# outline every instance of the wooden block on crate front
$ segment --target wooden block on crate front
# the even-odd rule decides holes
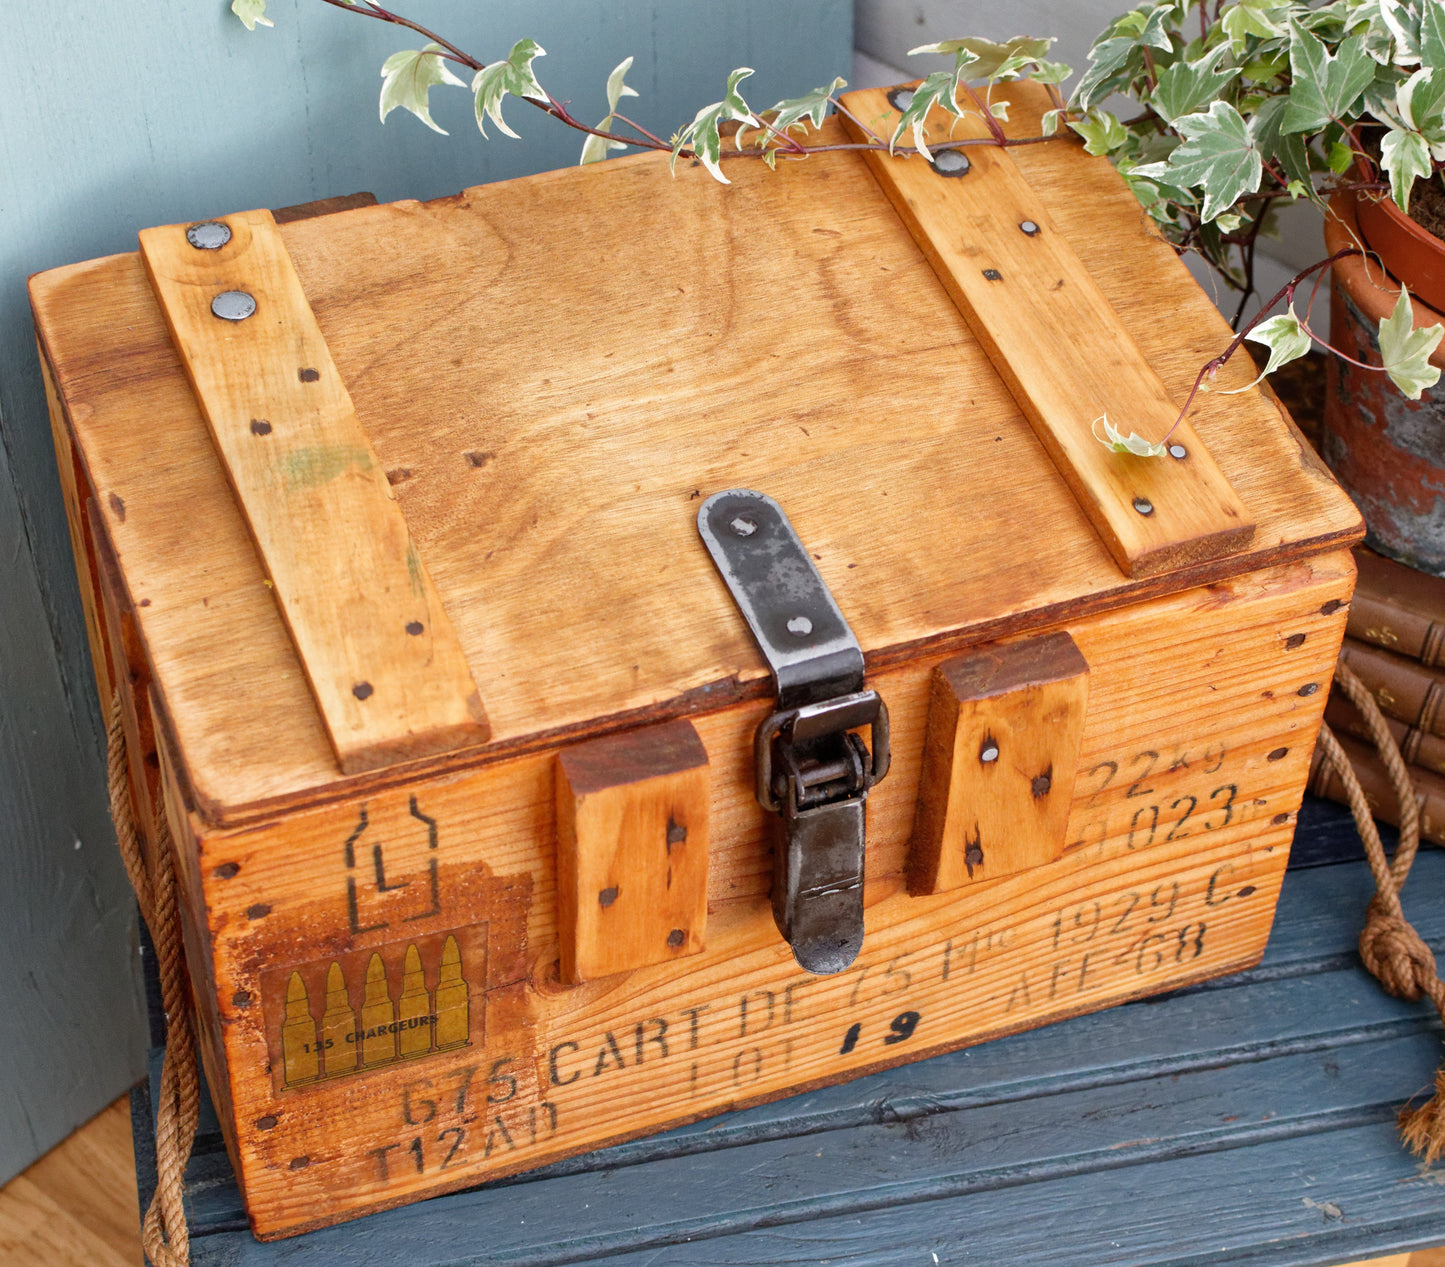
[[[562,980],[574,983],[676,959],[703,950],[707,905],[709,776],[707,752],[690,722],[679,721],[607,737],[562,750],[557,760],[558,912]]]
[[[226,216],[230,239],[217,249],[196,249],[182,225],[145,230],[139,236],[147,273],[271,582],[343,773],[351,773],[486,742],[490,730],[465,656],[327,346],[269,210]],[[254,299],[255,313],[240,320],[222,320],[211,303],[222,292],[240,292]]]
[[[1255,522],[1187,420],[1179,425],[1170,441],[1184,452],[1178,459],[1148,458],[1112,452],[1091,432],[1094,423],[1105,416],[1126,435],[1133,431],[1156,443],[1171,429],[1180,409],[1009,153],[997,146],[979,145],[952,152],[966,156],[967,166],[947,172],[918,158],[866,151],[872,170],[1122,570],[1132,578],[1152,575],[1241,550],[1253,536]],[[888,134],[900,116],[883,88],[847,94],[845,123],[858,141],[867,140],[852,115]],[[988,138],[989,130],[976,108],[959,120],[935,107],[928,121],[933,142]]]
[[[1087,702],[1088,666],[1069,634],[1061,632],[1019,642],[980,648],[940,664],[933,672],[917,814],[909,854],[909,892],[916,895],[944,892],[974,882],[1012,874],[1053,861],[1063,853]]]

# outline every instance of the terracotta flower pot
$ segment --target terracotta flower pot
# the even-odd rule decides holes
[[[1434,575],[1445,576],[1445,383],[1425,392],[1419,401],[1408,401],[1381,372],[1360,369],[1334,356],[1327,358],[1327,393],[1321,441],[1322,456],[1360,509],[1367,523],[1367,543],[1375,550]],[[1376,333],[1380,321],[1391,315],[1400,287],[1371,257],[1354,256],[1335,262],[1331,295],[1331,344],[1354,359],[1376,366],[1382,365]],[[1336,194],[1325,224],[1326,248],[1331,254],[1361,241],[1361,233],[1354,198]],[[1445,322],[1445,318],[1417,298],[1414,306],[1416,327]],[[1431,360],[1445,370],[1444,343]],[[1412,296],[1419,296],[1414,276],[1405,277]]]
[[[1445,310],[1445,242],[1408,217],[1392,199],[1362,195],[1356,199],[1356,210],[1360,232],[1369,248],[1377,253],[1390,276],[1404,281],[1412,294],[1438,311]]]

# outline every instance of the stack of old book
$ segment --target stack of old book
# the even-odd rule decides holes
[[[1445,579],[1429,576],[1360,547],[1355,552],[1359,573],[1342,652],[1343,659],[1373,694],[1408,765],[1419,805],[1422,838],[1445,845]],[[1376,818],[1398,825],[1398,801],[1359,710],[1336,687],[1324,713],[1358,777]],[[1344,787],[1317,747],[1309,787],[1317,795],[1345,802]]]

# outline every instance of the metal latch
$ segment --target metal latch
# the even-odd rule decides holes
[[[888,710],[878,693],[865,687],[861,647],[780,506],[765,494],[736,488],[712,495],[697,515],[700,534],[775,676],[779,706],[755,733],[756,796],[776,816],[772,902],[775,920],[802,968],[819,974],[843,971],[854,961],[862,944],[866,798],[871,787],[886,775],[890,760]],[[869,727],[871,752],[854,730]]]

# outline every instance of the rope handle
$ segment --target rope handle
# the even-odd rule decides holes
[[[142,1248],[154,1267],[190,1267],[189,1235],[184,1208],[184,1176],[198,1125],[199,1097],[193,1010],[182,942],[172,838],[165,813],[157,814],[154,871],[147,869],[133,812],[121,699],[118,690],[112,697],[108,718],[108,776],[110,807],[124,864],[155,948],[167,1030],[155,1124],[157,1185],[141,1227]]]
[[[1377,890],[1368,907],[1365,926],[1359,938],[1359,951],[1366,966],[1389,994],[1414,1001],[1428,996],[1445,1020],[1445,984],[1438,975],[1434,955],[1405,917],[1399,897],[1419,847],[1418,801],[1404,759],[1372,694],[1341,657],[1336,667],[1336,683],[1361,713],[1384,764],[1399,802],[1399,841],[1393,860],[1388,861],[1366,797],[1348,760],[1327,724],[1321,723],[1318,741],[1343,784]],[[1398,1117],[1403,1142],[1429,1165],[1445,1154],[1445,1068],[1444,1064],[1436,1073],[1433,1095],[1418,1107],[1403,1106]]]

